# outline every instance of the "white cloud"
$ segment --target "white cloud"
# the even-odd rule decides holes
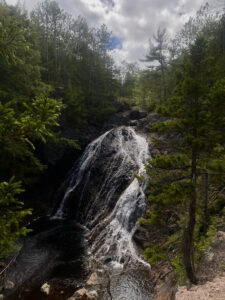
[[[167,28],[168,33],[172,34],[187,21],[190,15],[193,15],[200,6],[206,2],[203,0],[118,0],[58,0],[59,4],[62,8],[76,17],[80,15],[86,18],[89,24],[96,27],[104,23],[113,33],[117,37],[122,41],[122,49],[117,49],[111,52],[116,61],[119,62],[125,59],[129,62],[133,62],[144,57],[148,49],[148,40],[152,36],[159,26]],[[25,5],[29,10],[39,2],[38,0],[25,0]],[[17,0],[5,0],[10,4],[15,4]]]

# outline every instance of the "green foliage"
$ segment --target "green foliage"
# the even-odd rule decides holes
[[[182,253],[178,254],[172,259],[171,264],[173,266],[175,274],[176,274],[176,279],[179,285],[185,285],[187,277],[187,275],[184,267]]]
[[[14,175],[23,180],[24,184],[29,184],[37,171],[41,171],[45,168],[33,153],[35,148],[34,141],[39,140],[46,143],[46,138],[54,136],[52,129],[53,126],[59,126],[57,119],[63,106],[61,101],[51,99],[44,95],[35,98],[28,104],[24,102],[24,111],[19,113],[12,107],[12,103],[9,102],[5,104],[0,103],[0,136],[1,170],[0,174],[2,179]],[[30,231],[24,227],[20,227],[20,223],[25,216],[32,212],[28,209],[23,209],[23,202],[19,201],[16,196],[22,192],[21,186],[21,182],[15,181],[13,176],[8,182],[4,181],[0,183],[0,257],[2,257],[12,250],[14,241],[20,236]]]
[[[218,230],[219,218],[220,217],[211,217],[210,223],[211,221],[211,223],[205,235],[202,235],[198,238],[200,239],[196,239],[195,248],[196,249],[195,254],[195,262],[197,265],[200,261],[202,257],[205,252],[209,247],[213,240]],[[198,235],[199,233],[199,229],[197,226],[196,231],[196,233],[194,234]]]
[[[77,149],[81,150],[79,149],[81,149],[76,140],[69,139],[52,135],[52,136],[48,138],[48,143],[52,146],[61,148],[59,147],[67,147]]]
[[[20,226],[21,221],[27,216],[31,214],[31,209],[23,209],[23,202],[18,200],[17,196],[24,191],[21,187],[21,182],[16,181],[13,177],[7,182],[1,182],[0,185],[0,258],[3,258],[6,254],[14,249],[14,243],[21,235],[23,236],[27,234],[30,230],[26,229],[26,227]]]
[[[22,202],[18,202],[16,196],[19,191],[20,183],[9,181],[12,176],[21,181],[28,191],[39,178],[39,173],[48,167],[44,165],[46,148],[53,146],[57,148],[64,147],[79,148],[76,141],[71,140],[61,137],[59,129],[61,120],[63,125],[73,129],[88,124],[102,122],[110,116],[115,110],[113,102],[117,95],[118,87],[117,70],[112,59],[107,51],[112,48],[111,39],[111,34],[104,24],[99,28],[90,28],[85,20],[80,17],[75,19],[61,9],[56,1],[45,0],[31,13],[30,17],[17,6],[9,6],[2,0],[0,4],[0,151],[0,180],[2,189],[8,185],[12,189],[7,195],[11,202],[6,216],[3,216],[0,210],[1,228],[5,226],[5,231],[0,233],[1,255],[5,255],[11,248],[12,243],[20,235],[26,232],[25,228],[20,229],[19,224],[26,212],[22,207]],[[10,215],[15,208],[15,221]],[[6,245],[6,235],[10,244]],[[27,199],[23,194],[20,199]],[[63,109],[63,117],[59,118]],[[5,251],[1,250],[5,244]],[[47,144],[45,150],[43,144]],[[33,198],[30,203],[34,202]]]
[[[26,110],[20,116],[20,127],[22,131],[25,136],[30,137],[34,139],[38,139],[46,143],[46,137],[53,136],[51,129],[54,126],[59,126],[58,119],[59,116],[63,107],[62,101],[49,98],[43,94],[38,97],[35,97],[29,105],[24,103]]]
[[[20,25],[18,21],[13,17],[12,16],[7,18],[4,14],[3,11],[1,10],[2,14],[1,13],[0,34],[0,54],[1,60],[5,61],[7,64],[14,63],[18,62],[19,58],[16,56],[16,52],[18,48],[23,49],[24,51],[25,41],[23,31],[20,27]],[[2,5],[1,4],[1,9],[2,9],[3,9]]]
[[[149,112],[154,110],[155,107],[157,103],[156,98],[153,91],[151,90],[149,90],[149,81],[148,74],[145,73],[147,72],[139,72],[138,76],[135,79],[134,87],[132,91],[133,96],[133,100],[137,106]]]
[[[150,165],[147,166],[147,171],[148,170],[150,170],[148,168],[160,168],[170,170],[175,169],[182,170],[187,167],[189,167],[189,160],[187,155],[186,154],[178,153],[171,153],[173,154],[163,155],[157,154],[154,158],[150,160]]]
[[[152,210],[147,210],[146,213],[147,218],[139,218],[138,220],[141,224],[148,225],[148,224],[159,225],[161,224],[160,213],[158,209],[156,208]]]
[[[173,66],[176,76],[175,88],[169,97],[156,107],[157,112],[165,118],[152,126],[151,131],[157,132],[156,144],[162,152],[148,162],[146,169],[150,179],[149,186],[149,200],[151,204],[151,211],[147,213],[147,220],[141,219],[142,224],[157,224],[157,220],[160,220],[159,226],[167,226],[167,219],[163,220],[163,215],[169,210],[176,213],[178,223],[181,233],[180,245],[176,245],[173,264],[181,281],[185,278],[184,269],[186,269],[187,275],[191,282],[196,282],[194,271],[194,260],[193,253],[196,249],[195,263],[209,244],[216,228],[211,225],[207,232],[206,227],[210,225],[209,206],[215,207],[216,203],[222,208],[223,190],[225,185],[224,170],[224,128],[225,124],[224,111],[225,82],[220,63],[224,53],[219,50],[216,45],[220,31],[220,26],[217,20],[204,23],[201,32],[195,32],[195,37],[191,42],[186,44],[186,51],[178,54],[177,61]],[[216,197],[217,201],[209,203],[208,194],[211,189],[220,191]],[[212,26],[212,31],[208,31],[208,25]],[[208,234],[205,238],[203,231]]]
[[[22,14],[18,8],[1,3],[0,6],[0,73],[1,80],[0,85],[0,99],[3,104],[11,100],[17,109],[20,109],[23,102],[29,101],[30,99],[44,91],[44,85],[41,81],[40,66],[40,55],[38,47],[36,31],[35,30],[25,14]]]
[[[59,126],[57,121],[60,114],[60,112],[63,107],[62,102],[58,100],[51,99],[44,95],[39,96],[41,97],[36,97],[28,104],[24,102],[24,110],[22,113],[16,114],[15,110],[12,106],[12,103],[9,102],[5,105],[0,102],[0,142],[6,143],[11,141],[15,141],[28,142],[34,149],[34,146],[28,138],[39,139],[45,142],[45,137],[52,136],[51,127],[54,126]]]
[[[107,52],[112,48],[111,39],[111,34],[105,25],[100,26],[100,28],[90,28],[85,19],[79,17],[75,19],[59,7],[57,1],[45,0],[34,9],[31,14],[31,21],[38,32],[38,39],[40,44],[42,76],[45,81],[55,87],[67,105],[65,112],[70,127],[74,128],[83,126],[88,123],[97,122],[101,122],[108,118],[114,111],[113,101],[116,97],[118,89],[118,81],[116,78],[116,70],[113,60]]]
[[[2,179],[8,178],[15,175],[26,183],[30,182],[36,173],[41,171],[45,168],[38,158],[34,155],[33,151],[35,150],[35,141],[39,140],[46,143],[46,138],[53,137],[52,127],[59,125],[57,121],[63,106],[62,101],[51,99],[44,95],[42,95],[33,99],[30,104],[24,103],[24,111],[20,113],[17,113],[10,102],[3,104],[0,101],[0,138],[1,168],[0,173]]]
[[[146,248],[144,251],[144,256],[147,261],[153,266],[154,265],[161,260],[165,258],[165,255],[163,250],[160,245],[156,244],[151,248]]]

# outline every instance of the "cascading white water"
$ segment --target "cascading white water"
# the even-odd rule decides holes
[[[94,163],[93,159],[95,155],[98,151],[101,145],[101,143],[104,138],[107,134],[109,132],[106,132],[95,140],[90,144],[88,146],[79,162],[79,163],[72,175],[69,185],[69,186],[66,191],[58,209],[54,215],[53,218],[57,218],[62,219],[65,215],[65,205],[67,200],[70,195],[75,189],[81,181],[83,179],[84,173],[86,169],[90,168],[90,165]]]
[[[113,261],[122,262],[130,258],[140,262],[149,267],[149,265],[140,258],[137,254],[132,241],[132,237],[135,230],[135,226],[137,222],[137,218],[143,215],[146,205],[146,199],[144,191],[145,186],[145,182],[139,180],[135,177],[120,197],[113,211],[102,223],[107,223],[107,220],[111,220],[105,228],[103,229],[98,237],[95,241],[92,247],[93,251],[97,248],[95,255],[100,259],[104,260],[107,255],[110,255]],[[148,144],[145,138],[138,135],[131,128],[133,139],[133,149],[132,147],[133,156],[138,165],[138,169],[137,176],[143,176],[146,174],[145,169],[145,164],[148,157],[149,157]],[[121,151],[125,151],[122,148]]]
[[[145,183],[137,179],[135,175],[145,175],[145,163],[149,155],[147,140],[135,132],[133,128],[129,127],[118,127],[120,128],[110,130],[91,143],[86,149],[74,170],[63,198],[53,218],[65,218],[70,209],[68,202],[76,204],[76,211],[82,214],[81,222],[91,229],[92,243],[92,250],[94,255],[99,259],[104,261],[107,258],[119,262],[126,261],[131,258],[144,263],[137,255],[132,241],[132,237],[135,229],[138,218],[142,216],[145,210],[146,200],[144,191]]]
[[[137,253],[132,239],[135,231],[138,218],[144,214],[146,201],[145,194],[145,182],[136,178],[134,174],[145,175],[145,169],[144,164],[149,156],[147,140],[138,135],[131,127],[120,127],[107,132],[94,141],[87,147],[82,156],[75,164],[68,179],[64,182],[55,196],[55,200],[51,215],[37,220],[33,223],[34,234],[26,238],[24,245],[15,261],[10,265],[6,272],[5,279],[16,283],[16,288],[13,292],[14,299],[42,299],[39,292],[41,284],[52,279],[53,286],[60,282],[60,286],[68,287],[68,293],[85,283],[87,272],[87,263],[94,258],[99,262],[92,267],[100,274],[108,274],[105,279],[106,289],[103,285],[99,290],[100,300],[116,299],[133,300],[152,300],[152,286],[148,273],[143,265],[150,267]],[[87,227],[89,231],[78,224],[79,223]],[[89,251],[91,247],[92,252],[89,257]]]

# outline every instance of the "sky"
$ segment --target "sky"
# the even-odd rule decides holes
[[[166,28],[169,35],[173,36],[178,29],[199,9],[201,5],[205,4],[205,0],[58,0],[59,6],[77,18],[78,15],[85,17],[90,26],[97,27],[104,23],[112,33],[113,37],[114,50],[112,51],[112,55],[118,64],[125,60],[130,63],[143,59],[147,53],[149,48],[149,40],[160,26],[161,29]],[[26,9],[30,10],[36,6],[39,0],[24,0]],[[15,4],[18,0],[5,0],[9,4]]]

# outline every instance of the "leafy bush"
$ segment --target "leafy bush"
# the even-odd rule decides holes
[[[186,281],[187,276],[186,273],[183,262],[182,253],[178,254],[172,259],[171,264],[173,266],[177,281],[179,284],[180,285],[184,285]]]
[[[0,185],[0,258],[4,257],[6,254],[14,249],[14,242],[19,236],[23,236],[27,234],[30,230],[25,227],[20,227],[20,223],[26,216],[31,214],[31,209],[23,209],[23,203],[17,199],[17,195],[18,195],[24,191],[21,187],[21,182],[17,181],[12,177],[9,182],[1,182]]]
[[[166,257],[164,252],[160,245],[156,244],[151,248],[146,248],[144,251],[144,256],[147,261],[152,265],[154,265],[158,262]]]

